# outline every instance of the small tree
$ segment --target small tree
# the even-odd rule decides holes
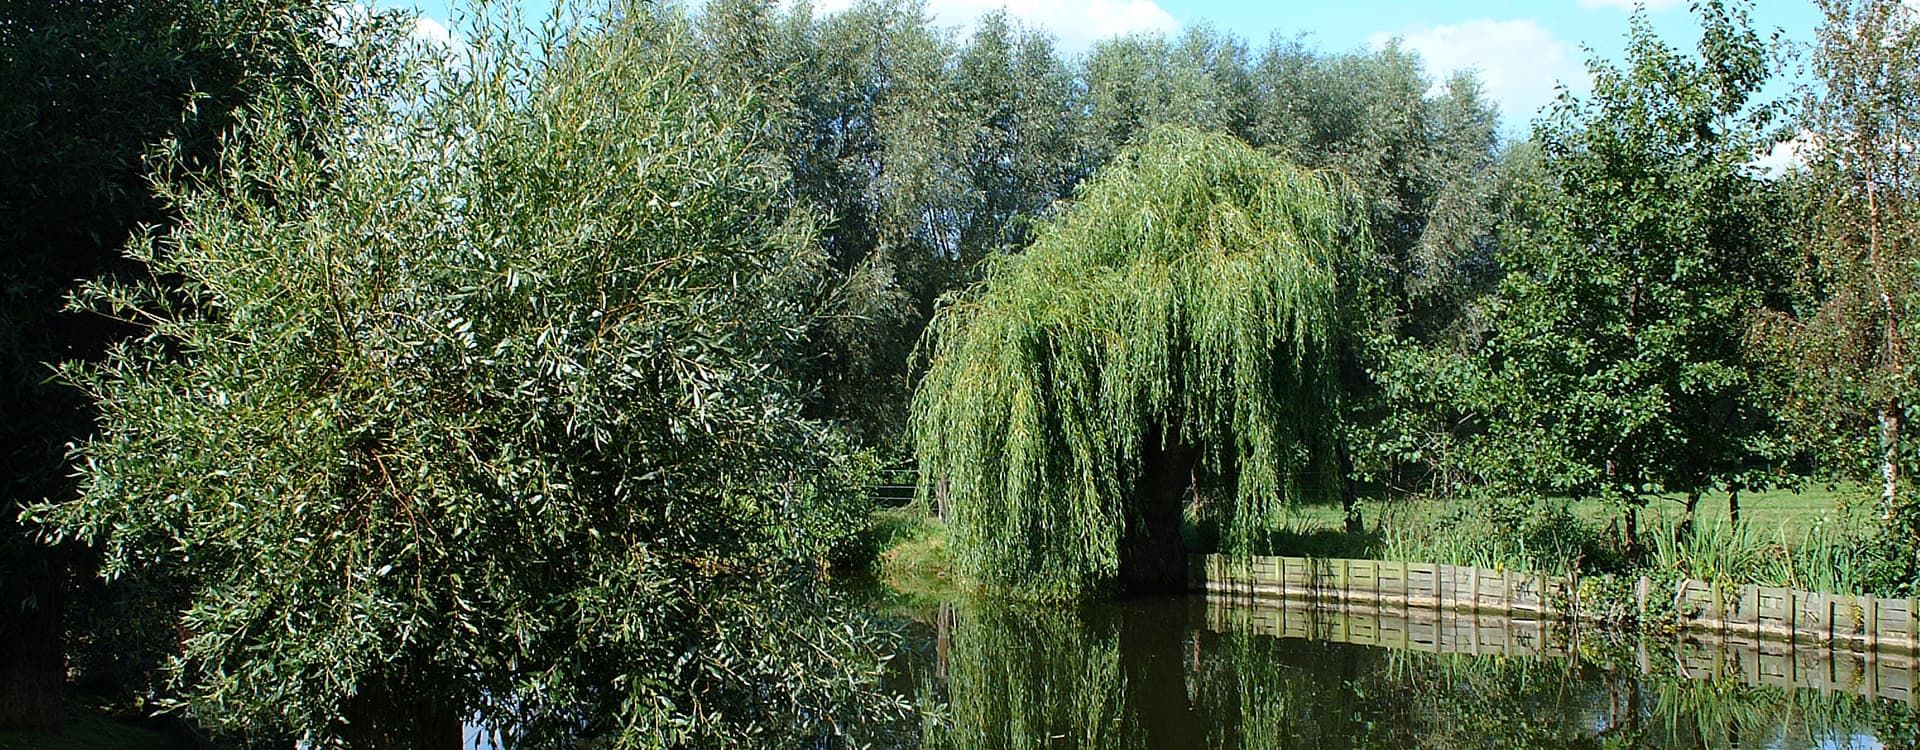
[[[674,23],[639,12],[593,15],[534,43],[500,30],[476,35],[455,59],[395,57],[372,47],[345,71],[309,70],[337,101],[269,100],[239,124],[215,171],[159,186],[181,222],[129,246],[130,255],[168,285],[96,283],[80,299],[144,329],[100,364],[65,370],[99,405],[100,433],[78,449],[81,497],[36,511],[53,534],[102,544],[108,571],[167,570],[191,585],[176,678],[200,717],[237,729],[303,737],[311,747],[453,747],[470,716],[525,741],[560,743],[597,735],[615,746],[662,747],[733,740],[766,747],[829,717],[841,687],[868,673],[839,659],[855,629],[807,627],[806,608],[779,584],[813,500],[806,481],[834,458],[781,372],[810,322],[799,300],[821,264],[806,220],[786,211],[779,169],[753,147],[765,121],[749,94],[699,80]]]
[[[1763,187],[1747,170],[1765,112],[1751,107],[1751,97],[1766,77],[1765,49],[1740,12],[1711,1],[1698,5],[1705,31],[1695,60],[1661,44],[1642,14],[1632,22],[1625,69],[1596,64],[1592,99],[1565,98],[1534,134],[1544,151],[1546,179],[1528,198],[1501,260],[1509,271],[1494,306],[1499,328],[1488,349],[1484,393],[1490,430],[1481,458],[1493,474],[1537,490],[1610,499],[1623,507],[1627,545],[1634,545],[1634,510],[1652,492],[1681,492],[1695,499],[1701,490],[1742,473],[1764,445],[1772,414],[1758,399],[1758,384],[1745,350],[1746,332],[1765,290],[1780,288]]]
[[[1183,586],[1186,566],[1180,537],[1183,503],[1196,481],[1223,487],[1226,497],[1207,511],[1225,524],[1229,545],[1240,549],[1283,502],[1330,498],[1337,488],[1337,295],[1333,259],[1361,240],[1344,194],[1325,178],[1262,155],[1233,137],[1170,128],[1156,131],[1095,179],[1060,217],[1044,224],[1028,252],[992,262],[983,282],[952,299],[937,314],[924,345],[931,365],[914,398],[913,426],[924,494],[939,483],[950,493],[952,539],[964,573],[984,582],[1040,594],[1063,594],[1118,581],[1134,591]]]
[[[1914,290],[1920,279],[1920,152],[1920,64],[1920,25],[1911,4],[1892,0],[1820,0],[1824,18],[1810,55],[1817,86],[1806,92],[1799,115],[1810,169],[1806,199],[1813,225],[1807,276],[1810,304],[1775,317],[1772,333],[1797,377],[1788,400],[1805,436],[1845,471],[1880,475],[1882,515],[1890,520],[1906,504],[1900,493],[1909,480],[1902,473],[1912,460],[1904,435],[1912,399],[1912,338],[1919,299]]]

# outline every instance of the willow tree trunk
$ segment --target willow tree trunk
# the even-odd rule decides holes
[[[1186,550],[1181,531],[1185,503],[1197,465],[1198,451],[1179,442],[1163,440],[1162,430],[1157,427],[1147,432],[1142,449],[1142,463],[1132,509],[1127,515],[1119,550],[1119,586],[1125,594],[1164,594],[1183,592],[1186,587]]]

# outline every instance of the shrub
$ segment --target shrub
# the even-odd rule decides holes
[[[69,366],[64,374],[91,394],[101,413],[98,436],[78,448],[82,496],[35,512],[53,534],[102,544],[109,572],[163,569],[190,581],[183,654],[173,671],[199,716],[236,729],[304,737],[309,746],[419,744],[472,716],[523,741],[561,743],[592,735],[618,746],[780,745],[831,720],[873,672],[865,634],[807,595],[796,558],[820,555],[856,512],[813,475],[858,477],[858,464],[799,412],[798,388],[782,374],[811,319],[801,300],[820,263],[807,219],[785,209],[782,175],[754,146],[767,119],[748,91],[724,90],[694,75],[677,20],[637,12],[592,14],[531,41],[501,18],[457,48],[393,54],[353,33],[327,43],[364,50],[349,66],[311,71],[336,98],[321,104],[270,98],[237,126],[215,172],[159,186],[181,222],[128,248],[159,282],[91,285],[81,300],[145,329],[97,366]]]
[[[1555,575],[1599,572],[1617,569],[1621,565],[1618,553],[1606,544],[1600,532],[1577,518],[1564,500],[1487,498],[1453,503],[1444,513],[1402,524],[1387,524],[1382,558],[1538,572]]]

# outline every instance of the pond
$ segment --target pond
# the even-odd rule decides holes
[[[1577,632],[1551,623],[1417,611],[1346,611],[1191,597],[1069,606],[1037,606],[992,600],[874,604],[878,612],[902,625],[905,636],[888,686],[931,707],[916,719],[854,728],[855,739],[878,747],[970,750],[1028,748],[1735,748],[1867,748],[1920,746],[1920,730],[1911,701],[1913,659],[1711,639],[1645,639],[1593,630]]]

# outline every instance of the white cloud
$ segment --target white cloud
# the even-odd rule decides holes
[[[1758,154],[1745,165],[1752,174],[1769,179],[1779,178],[1791,172],[1805,171],[1821,146],[1821,140],[1810,131],[1802,130],[1792,138],[1774,143],[1764,154]]]
[[[1180,28],[1179,22],[1153,0],[927,0],[925,7],[936,24],[961,28],[963,35],[982,14],[1003,9],[1009,16],[1049,32],[1055,36],[1062,51],[1072,55],[1085,52],[1096,40],[1138,32],[1174,32]],[[815,12],[822,14],[839,12],[851,6],[853,0],[821,0],[814,3]]]
[[[1631,12],[1642,5],[1650,12],[1656,12],[1685,6],[1682,0],[1579,0],[1579,6],[1586,10],[1607,9],[1614,9]]]
[[[455,35],[441,22],[425,14],[421,14],[415,18],[409,35],[414,39],[444,48],[452,48],[464,46],[464,40],[457,39]]]
[[[1414,28],[1398,34],[1380,33],[1370,37],[1370,46],[1379,50],[1398,37],[1403,48],[1418,54],[1423,59],[1428,76],[1441,83],[1460,70],[1476,70],[1488,96],[1498,104],[1508,125],[1523,125],[1557,96],[1556,87],[1563,83],[1578,92],[1587,90],[1591,84],[1584,65],[1577,59],[1574,47],[1554,36],[1534,20],[1497,20],[1483,19],[1448,25]]]

